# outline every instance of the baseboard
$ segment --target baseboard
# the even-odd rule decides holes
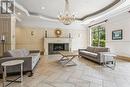
[[[130,57],[129,57],[118,55],[117,58],[122,60],[129,61],[130,63]]]

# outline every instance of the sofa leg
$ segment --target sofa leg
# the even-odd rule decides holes
[[[28,77],[32,77],[33,76],[33,72],[31,71],[30,70]]]

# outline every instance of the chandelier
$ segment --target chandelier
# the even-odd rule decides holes
[[[61,22],[65,25],[70,25],[74,20],[75,22],[75,15],[70,13],[69,5],[69,1],[67,0],[65,0],[65,9],[62,14],[61,12],[59,16],[60,17],[58,17],[60,22]]]

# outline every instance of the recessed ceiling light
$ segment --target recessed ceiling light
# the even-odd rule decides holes
[[[19,12],[16,14],[21,15],[21,13]]]
[[[42,19],[42,16],[39,17]]]
[[[46,7],[41,7],[42,10],[46,9],[44,8]]]

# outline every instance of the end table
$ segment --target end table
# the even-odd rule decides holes
[[[114,70],[116,65],[116,55],[112,53],[108,52],[104,52],[103,55],[103,65],[110,68]],[[111,67],[108,63],[109,61],[113,62],[111,63],[112,65]]]
[[[23,66],[24,60],[10,60],[12,61],[8,61],[4,62],[1,64],[3,68],[3,87],[7,87],[9,85],[13,82],[22,82],[23,80]],[[8,80],[6,79],[7,75],[7,70],[6,72],[7,67],[10,67],[15,65],[21,65],[21,75],[17,78],[14,80]],[[21,81],[17,81],[20,77],[21,79]],[[9,82],[7,85],[6,82]]]

